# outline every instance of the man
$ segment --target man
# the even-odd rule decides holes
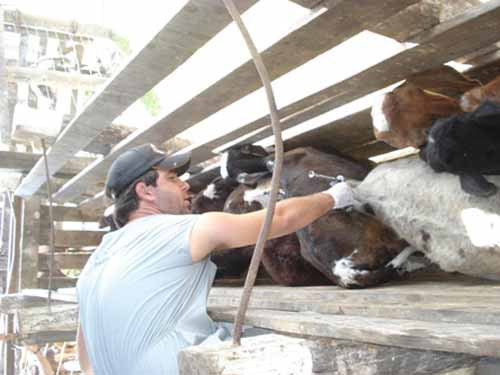
[[[80,327],[78,335],[80,361],[85,373],[113,375],[140,374],[178,374],[177,354],[184,347],[201,343],[216,333],[219,327],[206,314],[206,300],[217,268],[208,258],[213,250],[239,247],[255,243],[265,216],[265,210],[239,215],[217,212],[194,215],[190,214],[189,185],[179,178],[189,167],[190,155],[167,156],[148,144],[127,151],[114,162],[108,173],[105,193],[115,201],[114,218],[120,229],[105,235],[100,245],[93,254],[81,274],[77,287],[80,310]],[[346,183],[339,183],[323,193],[281,201],[276,206],[270,237],[278,237],[295,231],[307,225],[333,208],[341,208],[352,204],[352,192]]]

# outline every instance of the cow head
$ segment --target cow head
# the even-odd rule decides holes
[[[228,150],[223,156],[221,160],[221,176],[225,179],[232,179],[240,183],[249,185],[253,185],[261,178],[269,175],[270,174],[267,163],[270,158],[269,154],[263,147],[249,144],[245,144],[243,145],[239,145]]]
[[[398,148],[402,148],[410,146],[418,148],[426,142],[426,133],[436,119],[450,116],[450,115],[461,112],[459,105],[458,100],[447,96],[424,90],[409,82],[398,87],[391,92],[386,94],[374,103],[371,113],[372,117],[375,137],[380,140],[385,142],[394,147]]]

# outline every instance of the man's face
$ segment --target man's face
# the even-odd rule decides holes
[[[159,176],[157,180],[157,186],[153,188],[155,196],[155,203],[156,205],[162,213],[177,214],[184,214],[191,212],[190,204],[191,206],[189,190],[189,184],[181,180],[174,171],[168,171],[158,170]]]

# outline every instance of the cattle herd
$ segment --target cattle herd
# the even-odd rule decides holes
[[[497,194],[497,187],[483,176],[500,174],[500,77],[483,86],[448,67],[444,67],[428,74],[418,74],[408,78],[403,84],[376,101],[372,108],[373,127],[376,138],[398,148],[412,146],[420,149],[420,157],[436,172],[446,172],[459,176],[460,186],[465,193],[484,199]],[[347,288],[362,288],[376,285],[398,278],[427,264],[419,252],[389,226],[390,220],[381,221],[369,204],[361,202],[351,208],[331,211],[313,223],[293,234],[267,241],[263,254],[261,271],[278,284],[291,286],[306,285],[336,285]],[[221,174],[191,200],[193,212],[223,211],[233,213],[246,213],[267,207],[274,156],[261,147],[253,145],[239,145],[225,153],[221,162]],[[348,180],[363,181],[374,167],[372,162],[354,160],[340,154],[325,153],[310,147],[293,149],[285,153],[279,193],[280,199],[305,195],[326,190],[331,182],[320,178],[311,178],[310,170],[319,175],[335,176],[343,174]],[[241,277],[248,269],[254,246],[215,252],[211,258],[218,268],[217,278]]]

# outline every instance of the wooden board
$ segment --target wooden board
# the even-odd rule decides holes
[[[22,226],[23,230],[21,240],[21,251],[20,274],[20,284],[21,290],[25,288],[33,288],[37,286],[38,254],[40,227],[40,200],[33,196],[32,198],[24,201],[23,208],[23,221]]]
[[[0,151],[0,170],[3,170],[13,172],[28,173],[42,156],[41,154],[36,154],[24,152],[4,151]],[[68,162],[55,176],[59,178],[69,178],[75,175],[92,162],[93,158],[74,158]]]
[[[476,368],[479,358],[468,355],[391,347],[338,340],[324,339],[308,339],[272,334],[267,334],[254,337],[242,338],[242,346],[236,347],[230,342],[189,347],[179,353],[179,369],[181,375],[220,375],[253,374],[283,375],[296,374],[325,374],[348,375],[355,374],[386,375],[406,375],[410,374],[431,375],[439,374],[444,375],[453,370]]]
[[[20,294],[5,294],[0,297],[0,313],[5,314],[13,314],[19,310],[28,309],[45,306],[47,305],[47,300],[46,296],[32,296],[18,293]],[[62,302],[58,301],[54,301],[54,304],[61,304]]]
[[[75,304],[60,304],[60,305],[51,306],[50,310],[47,306],[18,310],[15,315],[15,326],[17,329],[15,333],[21,341],[28,344],[54,342],[61,340],[61,336],[69,337],[65,339],[72,342],[76,337],[76,330],[78,322],[78,306]]]
[[[54,259],[55,261],[55,269],[83,269],[91,254],[88,252],[77,252],[73,253],[55,253]],[[42,271],[48,271],[49,267],[48,261],[49,263],[48,255],[44,254],[39,256],[39,269]]]
[[[415,349],[444,351],[484,356],[500,357],[500,326],[474,324],[438,323],[413,320],[402,320],[341,315],[329,315],[310,312],[303,312],[299,313],[260,309],[249,309],[244,323],[285,333],[330,338],[350,340],[361,342]],[[221,308],[209,310],[212,318],[217,321],[233,321],[236,314],[236,309]]]
[[[55,230],[55,247],[66,247],[79,248],[87,246],[96,246],[100,243],[102,238],[107,232],[99,231],[77,231]],[[40,234],[40,245],[49,245],[49,231],[42,231]]]
[[[90,215],[89,213],[81,211],[78,207],[57,206],[53,206],[52,210],[54,221],[59,222],[67,221],[86,222],[98,222],[99,217],[95,215]],[[42,205],[40,208],[40,215],[44,220],[48,220],[49,215],[49,211],[48,206]]]
[[[71,159],[75,152],[84,148],[106,127],[131,104],[146,93],[161,80],[172,72],[216,34],[229,24],[231,19],[222,2],[215,2],[199,0],[191,0],[173,17],[139,53],[135,55],[83,109],[63,131],[48,152],[49,170],[53,174],[59,171],[67,161]],[[45,173],[43,161],[39,161],[23,181],[16,191],[16,195],[27,197],[36,193],[45,180]],[[239,0],[235,2],[242,12],[254,4],[256,0]]]
[[[461,16],[424,32],[414,39],[419,44],[377,64],[354,76],[283,108],[279,110],[282,120],[282,129],[287,129],[341,106],[370,93],[388,86],[403,79],[411,74],[437,67],[444,63],[464,55],[476,49],[489,45],[497,40],[500,29],[500,0],[493,0],[480,7],[472,9]],[[253,143],[272,135],[267,116],[238,129],[239,133],[231,135],[233,140],[246,132],[268,126],[265,130],[243,141]]]
[[[172,137],[260,87],[261,83],[252,61],[247,62],[202,92],[192,99],[147,128],[130,136],[113,149],[104,159],[95,163],[73,179],[54,195],[58,201],[71,201],[89,190],[89,186],[94,186],[103,180],[110,165],[119,155],[131,147],[150,142],[158,144]],[[261,53],[271,79],[277,78],[369,27],[378,23],[416,1],[412,0],[386,0],[383,7],[370,0],[362,0],[355,3],[341,1],[329,10],[321,14],[313,14],[311,21],[288,35]],[[201,162],[196,152],[193,156],[193,164]]]

